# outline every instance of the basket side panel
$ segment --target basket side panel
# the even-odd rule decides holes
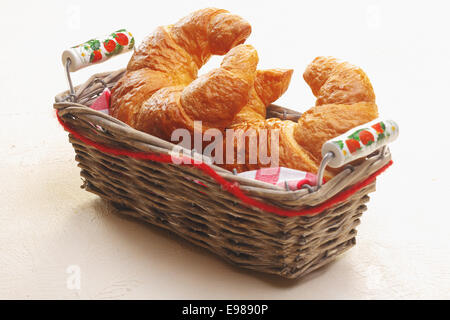
[[[239,265],[270,266],[276,270],[282,267],[283,244],[274,240],[274,236],[281,236],[283,224],[275,215],[266,212],[267,218],[261,218],[262,213],[241,205],[219,186],[196,170],[187,168],[182,171],[174,165],[141,160],[125,157],[118,157],[103,153],[75,139],[71,138],[84,182],[85,189],[113,202],[128,213],[146,221],[170,230],[198,245],[206,248]],[[277,265],[273,266],[273,261],[279,261]]]
[[[239,266],[264,272],[277,274],[290,278],[296,278],[310,272],[331,261],[337,256],[354,245],[356,232],[354,228],[359,224],[359,217],[365,209],[364,203],[368,201],[366,194],[373,190],[373,185],[366,187],[342,204],[312,217],[284,217],[250,208],[239,203],[212,180],[194,168],[184,167],[181,171],[179,166],[106,154],[70,136],[70,138],[76,152],[76,159],[81,169],[81,176],[85,179],[84,188],[112,202],[124,212],[145,221],[170,230],[182,237],[219,255],[225,259]]]

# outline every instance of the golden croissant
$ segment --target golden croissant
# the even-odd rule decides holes
[[[173,130],[180,128],[192,130],[194,120],[202,121],[204,130],[211,128],[225,129],[248,101],[248,93],[253,84],[256,70],[257,54],[253,47],[244,45],[235,47],[244,42],[251,32],[251,27],[245,20],[224,10],[210,8],[197,11],[177,22],[176,24],[158,28],[137,48],[128,64],[126,73],[117,83],[111,91],[111,114],[133,127],[169,141]],[[220,67],[197,78],[198,71],[212,55],[222,55],[227,53]]]
[[[317,98],[316,105],[303,113],[297,123],[288,120],[284,121],[274,118],[265,120],[265,113],[256,116],[248,111],[249,107],[253,110],[262,110],[277,97],[275,95],[268,101],[252,98],[237,116],[231,127],[235,130],[240,130],[245,133],[253,129],[257,137],[263,129],[265,133],[275,130],[279,132],[278,154],[279,166],[287,167],[313,173],[317,172],[321,159],[321,148],[326,141],[342,134],[354,127],[368,122],[378,117],[378,111],[372,86],[367,76],[361,69],[346,62],[341,62],[331,57],[317,57],[306,69],[303,76]],[[277,82],[260,82],[258,92],[277,92],[281,94],[288,88],[290,77],[290,71],[285,69],[283,81]],[[249,163],[247,154],[245,164],[226,164],[225,167],[229,169],[235,169],[239,172],[271,165],[272,164],[263,164],[259,161],[255,164]],[[330,178],[340,170],[325,171],[325,178]],[[264,148],[270,155],[270,145],[260,146]],[[249,149],[248,142],[242,147]],[[239,152],[235,144],[235,154]],[[256,103],[259,107],[253,107]]]
[[[257,70],[258,56],[253,46],[242,44],[250,34],[252,28],[245,20],[224,10],[209,8],[195,12],[172,25],[157,28],[135,51],[129,63],[125,74],[113,88],[111,99],[111,114],[133,127],[169,141],[175,129],[185,129],[192,133],[198,128],[194,126],[194,121],[202,121],[202,134],[209,129],[216,129],[222,132],[229,129],[246,134],[246,138],[259,137],[263,131],[267,133],[277,132],[279,137],[276,143],[278,159],[278,165],[315,173],[321,160],[321,147],[324,142],[343,133],[356,126],[377,118],[377,109],[374,92],[369,80],[362,69],[330,57],[318,57],[305,69],[304,78],[317,98],[316,105],[303,114],[298,122],[276,119],[266,119],[266,108],[287,90],[292,74],[292,70],[279,69]],[[242,150],[244,161],[220,164],[226,168],[243,171],[271,165],[258,158],[252,162],[247,142],[242,145],[224,139],[223,146],[225,151],[233,150],[232,158]],[[225,55],[220,67],[198,77],[198,71],[211,55]],[[274,142],[268,141],[257,145],[258,152],[263,149],[270,158]],[[325,178],[331,178],[335,172],[326,171]]]

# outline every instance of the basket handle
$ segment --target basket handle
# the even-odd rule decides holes
[[[392,120],[383,120],[378,119],[354,128],[345,133],[324,143],[322,147],[322,161],[318,173],[318,187],[320,187],[322,180],[324,171],[327,165],[333,168],[340,167],[359,158],[367,156],[376,150],[383,147],[397,139],[399,132],[399,126]]]
[[[135,40],[131,33],[124,29],[120,29],[106,36],[94,38],[64,51],[62,55],[62,62],[65,67],[66,76],[69,87],[69,94],[62,101],[70,100],[68,101],[76,102],[75,90],[71,79],[70,72],[74,72],[90,65],[100,63],[114,56],[124,53],[133,49],[135,44]]]
[[[70,48],[64,51],[62,55],[62,63],[70,72],[74,72],[90,65],[103,62],[112,57],[129,51],[133,49],[135,42],[134,38],[131,33],[124,29],[120,29],[108,35],[91,39],[83,43]]]

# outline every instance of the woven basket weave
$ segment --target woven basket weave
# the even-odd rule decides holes
[[[84,142],[69,133],[69,140],[74,147],[84,183],[82,187],[113,203],[122,212],[158,226],[168,229],[199,246],[206,248],[238,266],[290,278],[298,278],[332,261],[339,255],[355,245],[356,227],[369,199],[368,194],[375,190],[375,181],[364,186],[343,201],[316,214],[285,216],[246,205],[232,194],[225,190],[210,176],[195,167],[158,162],[111,154]],[[54,106],[61,121],[80,135],[102,146],[117,149],[158,154],[169,154],[174,145],[151,135],[135,130],[117,119],[88,107],[103,90],[104,86],[111,88],[124,73],[123,69],[118,71],[97,74],[76,89],[76,103],[63,101],[69,92],[62,93],[56,97]],[[317,207],[343,191],[368,178],[390,162],[390,152],[377,151],[355,166],[349,166],[317,191],[311,193],[306,189],[287,191],[266,183],[239,177],[219,167],[211,166],[220,176],[231,182],[236,182],[246,195],[270,205],[285,209],[298,211]],[[276,106],[269,106],[268,117],[283,117],[296,121],[301,114]]]

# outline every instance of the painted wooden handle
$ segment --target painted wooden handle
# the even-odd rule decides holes
[[[333,159],[328,164],[329,166],[335,168],[340,167],[356,159],[366,156],[385,145],[393,141],[398,137],[399,131],[398,125],[393,120],[382,120],[378,119],[373,121],[352,129],[344,134],[328,141],[322,146],[322,156],[325,156],[328,152],[332,152],[334,155]]]
[[[68,58],[70,60],[69,72],[73,72],[93,64],[102,62],[112,57],[131,50],[134,48],[135,40],[131,33],[124,29],[120,29],[106,36],[92,39],[81,44],[64,51],[62,55],[62,62],[65,67]]]

